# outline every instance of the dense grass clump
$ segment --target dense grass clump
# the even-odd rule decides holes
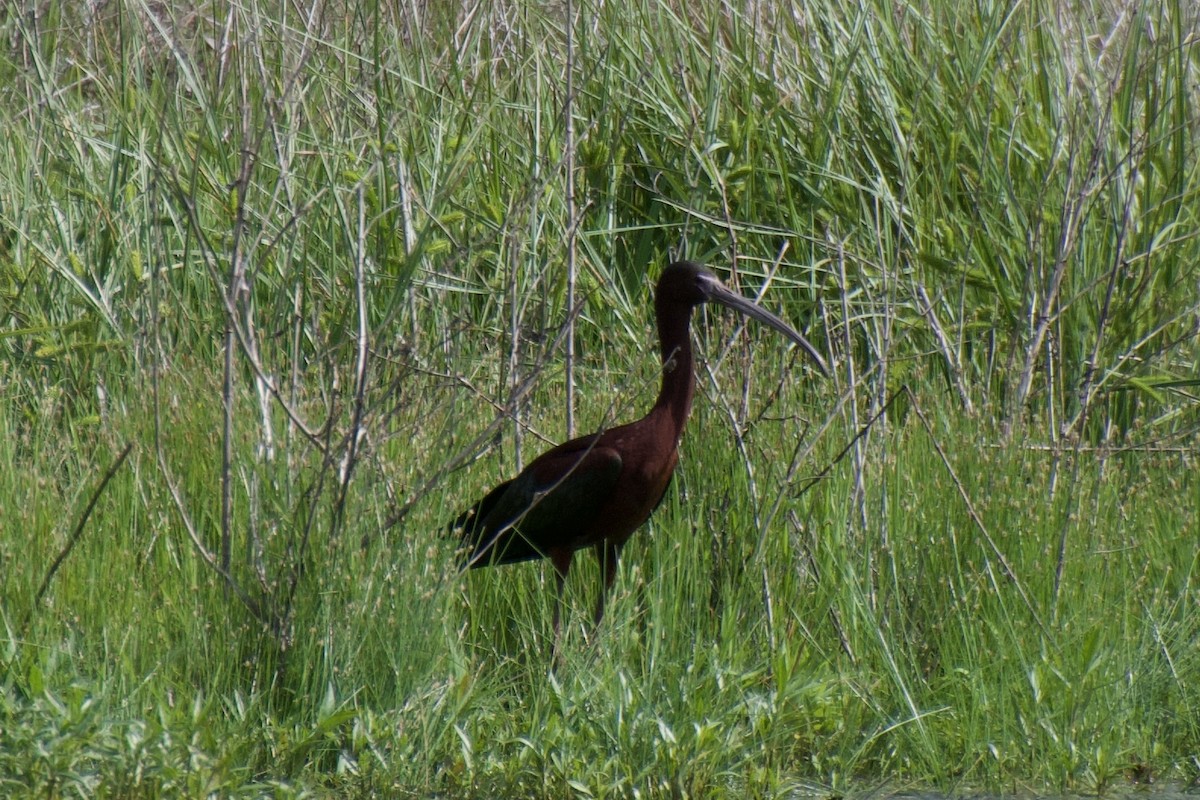
[[[1200,329],[1199,21],[1188,3],[677,3],[304,3],[272,6],[213,0],[178,5],[25,0],[0,15],[0,107],[6,109],[0,172],[0,794],[41,796],[783,797],[914,787],[951,791],[1103,792],[1132,783],[1192,784],[1200,773],[1197,334]],[[587,627],[597,574],[586,560],[571,575],[562,664],[549,662],[551,574],[538,564],[460,574],[444,524],[480,493],[564,436],[635,418],[652,402],[659,378],[649,298],[658,270],[677,256],[702,261],[806,331],[832,359],[837,375],[823,383],[777,341],[711,310],[696,315],[700,389],[675,482],[651,524],[630,543],[603,626]]]

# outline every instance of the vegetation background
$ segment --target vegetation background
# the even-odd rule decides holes
[[[954,792],[1104,792],[1138,783],[1186,787],[1200,776],[1197,335],[1200,329],[1199,17],[1185,0],[882,1],[567,2],[11,0],[0,16],[0,794],[38,796],[787,797],[878,793],[918,787]],[[548,570],[537,564],[460,575],[443,525],[482,491],[567,434],[568,407],[579,433],[637,416],[652,401],[659,375],[649,303],[657,271],[676,256],[700,260],[807,331],[837,367],[825,383],[777,339],[713,311],[697,315],[701,387],[673,490],[627,553],[603,627],[586,629],[596,571],[573,573],[563,665],[550,671]]]

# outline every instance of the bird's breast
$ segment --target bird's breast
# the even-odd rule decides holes
[[[620,544],[645,523],[661,500],[669,484],[678,460],[675,437],[668,432],[654,431],[652,426],[634,424],[624,429],[613,430],[606,435],[603,443],[619,452],[622,458],[622,471],[605,510],[585,537],[587,545],[603,539]]]

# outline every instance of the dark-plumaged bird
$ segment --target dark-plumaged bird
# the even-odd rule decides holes
[[[716,302],[767,324],[799,345],[824,375],[829,371],[816,349],[784,321],[726,287],[712,272],[693,262],[676,262],[663,271],[656,288],[655,306],[662,361],[662,386],[653,408],[640,420],[568,441],[540,455],[514,478],[499,485],[456,519],[451,527],[461,531],[465,565],[474,568],[549,557],[556,572],[557,588],[553,627],[557,646],[564,583],[576,551],[591,546],[600,560],[602,580],[593,620],[598,625],[603,615],[606,595],[614,582],[620,550],[633,532],[646,522],[665,494],[678,460],[677,448],[694,399],[695,377],[689,327],[692,308],[704,303]]]

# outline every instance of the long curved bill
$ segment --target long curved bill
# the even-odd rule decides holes
[[[708,301],[718,303],[755,319],[769,326],[785,336],[802,348],[824,376],[829,377],[829,370],[824,360],[815,348],[802,335],[783,320],[760,306],[729,289],[714,276],[707,284]]]

